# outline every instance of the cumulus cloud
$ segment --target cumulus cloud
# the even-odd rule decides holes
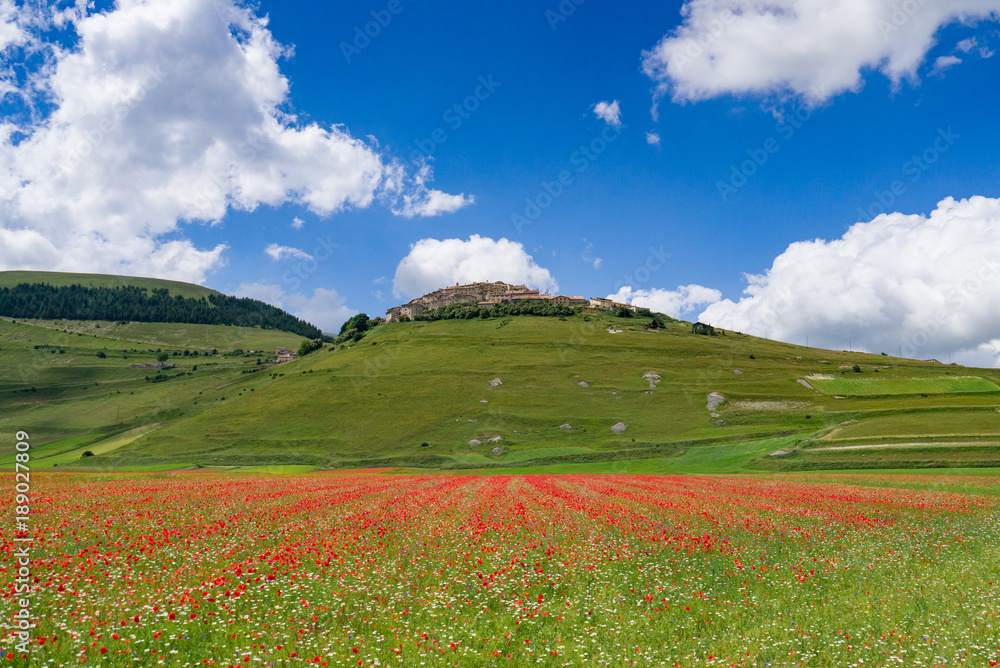
[[[313,258],[310,254],[300,249],[292,247],[280,245],[276,243],[272,243],[266,247],[265,252],[268,255],[275,261],[279,261],[286,258],[292,258],[304,260],[312,260]]]
[[[998,365],[1000,349],[1000,263],[1000,200],[976,196],[965,200],[944,199],[930,215],[882,214],[870,222],[854,224],[840,239],[796,242],[787,248],[764,275],[748,276],[749,285],[740,301],[723,300],[709,306],[699,317],[707,323],[749,333],[803,344],[807,335],[812,345],[845,350],[850,343],[871,352],[902,353],[907,357],[947,359],[949,352],[961,363]]]
[[[680,318],[700,307],[719,301],[722,296],[721,291],[695,284],[680,286],[675,290],[669,290],[657,288],[643,289],[634,289],[630,286],[623,286],[616,294],[608,295],[608,299],[620,302],[648,308],[656,312],[664,313],[676,318]]]
[[[398,162],[381,154],[376,145],[352,136],[344,126],[300,122],[288,106],[289,82],[280,72],[279,61],[290,54],[270,33],[266,20],[235,0],[118,0],[112,10],[100,12],[83,4],[47,16],[47,24],[0,0],[0,67],[34,70],[17,87],[26,108],[47,110],[20,123],[15,115],[0,118],[0,268],[31,268],[153,275],[200,282],[223,262],[224,245],[201,249],[181,237],[186,222],[218,223],[231,209],[254,211],[257,207],[296,204],[322,216],[383,201],[402,215],[432,215],[456,208],[445,193],[428,188],[429,171],[411,179]],[[61,24],[73,43],[68,48],[44,42],[47,29]],[[24,44],[31,29],[32,51],[47,56],[30,58],[11,45]]]
[[[236,292],[237,296],[248,297],[262,301],[283,309],[304,320],[318,327],[326,333],[336,333],[344,322],[358,312],[346,307],[345,301],[335,290],[318,288],[314,292],[311,298],[299,293],[287,294],[280,285],[260,283],[245,283],[240,285]]]
[[[397,267],[393,285],[393,293],[397,298],[416,297],[449,285],[469,283],[479,281],[502,281],[519,284],[523,283],[543,291],[553,291],[558,289],[558,285],[547,269],[540,267],[525,250],[522,244],[502,238],[497,240],[473,234],[468,240],[456,239],[423,239],[413,244],[407,256],[403,258]]]
[[[620,105],[618,99],[611,102],[603,101],[597,103],[593,108],[595,115],[609,125],[616,127],[621,127],[621,114]]]
[[[646,138],[647,144],[655,146],[659,146],[661,142],[661,138],[657,131],[650,131],[646,133]]]
[[[644,71],[659,84],[661,94],[669,93],[675,101],[697,101],[729,94],[793,94],[816,104],[846,91],[857,91],[863,86],[862,71],[875,68],[897,85],[904,80],[914,80],[941,27],[958,22],[968,25],[978,20],[996,20],[1000,14],[1000,0],[899,1],[895,0],[772,0],[768,2],[751,2],[747,0],[689,0],[682,8],[683,23],[643,55]]]
[[[305,223],[302,219],[298,217],[294,217],[292,221],[291,225],[294,229],[299,230],[303,228]]]

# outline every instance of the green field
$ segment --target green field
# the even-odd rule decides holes
[[[106,287],[111,288],[125,286],[144,287],[150,289],[167,288],[172,296],[181,296],[187,298],[200,298],[219,293],[203,286],[182,282],[126,276],[30,271],[2,271],[0,275],[0,287],[11,287],[24,283],[43,283],[57,287],[80,285],[87,287]]]
[[[1000,660],[1000,520],[1000,477],[886,475],[342,475],[259,468],[256,473],[44,474],[32,476],[31,574],[39,579],[30,598],[37,625],[29,634],[3,633],[0,652],[10,666],[299,666],[381,667],[586,666],[775,666],[990,666]],[[715,465],[711,456],[684,467],[688,471]],[[4,512],[15,516],[14,494],[7,494]],[[14,563],[17,546],[10,540],[5,557]]]
[[[301,336],[264,329],[180,324],[0,320],[0,466],[11,465],[14,431],[29,430],[39,466],[92,470],[156,470],[198,467],[222,470],[263,467],[271,471],[377,468],[416,470],[524,472],[529,471],[691,472],[871,468],[991,467],[1000,465],[1000,455],[988,444],[1000,442],[1000,372],[883,356],[805,348],[727,331],[715,337],[692,334],[690,323],[668,322],[665,331],[645,331],[649,318],[622,318],[590,309],[573,317],[512,317],[378,325],[357,343],[327,346],[303,358],[279,366],[266,363],[278,345],[297,349]],[[177,367],[162,372],[128,365],[153,362],[163,351]],[[844,449],[840,446],[893,445],[892,450]],[[725,396],[712,412],[706,404],[710,392]],[[611,431],[621,421],[626,431]]]
[[[853,396],[929,395],[955,393],[997,393],[1000,389],[995,382],[976,376],[941,376],[943,377],[913,378],[821,378],[811,377],[807,379],[809,383],[819,390],[827,394]]]

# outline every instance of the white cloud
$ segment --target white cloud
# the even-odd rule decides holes
[[[266,247],[265,252],[275,261],[279,261],[285,258],[292,258],[304,260],[311,260],[314,258],[305,251],[293,247],[283,246],[276,243],[272,243]]]
[[[400,197],[401,202],[393,209],[393,213],[407,218],[420,217],[434,217],[446,213],[451,213],[474,203],[474,197],[463,194],[451,195],[436,189],[427,188],[426,183],[432,180],[432,171],[429,165],[423,165],[414,178],[414,185],[409,192],[402,193]]]
[[[657,288],[643,289],[634,289],[630,286],[624,286],[616,293],[607,297],[612,300],[648,308],[656,312],[664,313],[673,317],[679,318],[699,307],[719,301],[722,296],[720,291],[695,284],[680,286],[675,290],[669,290]]]
[[[975,36],[970,38],[964,39],[958,42],[955,49],[964,53],[968,53],[978,45],[978,40]]]
[[[303,228],[305,224],[303,220],[298,217],[294,217],[291,225],[294,229],[299,230]]]
[[[223,261],[224,244],[206,250],[178,237],[187,222],[220,222],[232,208],[249,212],[259,207],[298,204],[322,216],[382,201],[406,216],[431,215],[456,208],[449,195],[428,188],[429,172],[410,178],[398,162],[383,156],[375,144],[353,137],[344,126],[300,123],[288,106],[289,82],[280,72],[279,61],[291,52],[273,39],[265,19],[235,0],[118,0],[112,10],[98,12],[84,3],[39,21],[38,16],[16,15],[10,0],[0,0],[0,44],[24,44],[26,30],[33,30],[32,50],[47,57],[23,58],[18,67],[30,70],[16,92],[32,106],[42,99],[51,102],[51,112],[20,125],[14,117],[0,117],[0,268],[30,268],[153,275],[200,282]],[[59,23],[76,42],[70,49],[43,42],[48,29]],[[0,70],[9,64],[11,49],[0,48]],[[0,97],[12,80],[0,71]]]
[[[279,285],[252,282],[250,283],[242,283],[235,292],[235,296],[240,297],[245,297],[259,300],[280,308],[285,308],[286,295],[284,291]]]
[[[0,53],[12,46],[17,46],[22,44],[29,38],[21,24],[21,16],[13,0],[0,0]]]
[[[650,131],[646,133],[646,138],[647,144],[655,146],[659,146],[661,142],[661,138],[657,131]]]
[[[358,312],[346,306],[345,301],[336,291],[320,288],[315,289],[312,297],[307,297],[301,293],[287,294],[279,285],[258,283],[245,283],[240,285],[236,292],[237,296],[248,297],[262,301],[283,309],[316,326],[326,333],[337,333],[344,322]]]
[[[602,258],[593,256],[591,252],[593,248],[593,243],[588,242],[580,258],[585,262],[592,264],[595,270],[600,269],[603,263]],[[586,239],[584,239],[585,243]]]
[[[683,23],[643,55],[644,71],[660,85],[660,94],[670,93],[675,101],[697,101],[729,94],[798,95],[815,104],[846,91],[857,91],[863,86],[862,71],[875,68],[897,85],[905,79],[914,80],[941,27],[958,22],[968,25],[978,20],[998,20],[1000,0],[915,0],[906,3],[893,0],[774,0],[754,3],[747,0],[687,0],[681,11]]]
[[[618,99],[611,102],[603,101],[597,103],[593,108],[595,115],[609,125],[616,127],[621,127],[621,112]]]
[[[942,56],[937,58],[932,69],[933,73],[939,73],[944,71],[953,66],[961,63],[963,59],[950,55]]]
[[[710,305],[699,317],[710,324],[759,335],[802,344],[808,336],[812,345],[845,350],[849,344],[874,352],[896,353],[900,350],[909,357],[946,359],[951,352],[957,362],[998,364],[1000,327],[1000,237],[1000,200],[982,197],[965,200],[944,199],[929,216],[892,213],[852,226],[840,239],[797,242],[787,248],[764,275],[748,276],[749,285],[739,302],[726,300]]]
[[[522,244],[502,238],[498,240],[472,235],[468,240],[456,239],[423,239],[412,245],[409,254],[400,261],[395,274],[393,292],[397,298],[416,297],[449,285],[479,281],[502,281],[518,284],[522,283],[541,290],[557,290],[558,286],[548,270],[537,265],[533,258],[526,252]]]

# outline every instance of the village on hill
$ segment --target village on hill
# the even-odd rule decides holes
[[[442,288],[414,299],[403,305],[388,309],[386,313],[386,322],[396,322],[405,318],[411,319],[433,309],[455,304],[474,304],[481,307],[491,308],[499,304],[525,301],[548,302],[554,305],[573,307],[578,306],[587,306],[604,310],[612,310],[624,308],[634,312],[639,311],[641,307],[598,297],[587,298],[578,296],[554,295],[541,293],[524,285],[511,285],[499,280],[495,282],[479,282]]]

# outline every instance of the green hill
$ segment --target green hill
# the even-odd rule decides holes
[[[812,349],[726,332],[718,336],[697,335],[688,323],[668,323],[665,330],[645,331],[649,318],[621,318],[589,310],[567,318],[520,317],[381,324],[358,343],[325,347],[301,359],[279,365],[258,364],[266,355],[231,352],[297,346],[301,338],[268,330],[203,326],[171,326],[53,321],[19,324],[0,320],[0,465],[10,465],[14,430],[32,432],[36,466],[141,468],[216,467],[408,467],[451,470],[556,470],[709,471],[1000,466],[1000,372],[873,355]],[[128,363],[153,360],[156,348],[169,349],[178,367],[162,372],[129,368]],[[851,381],[857,394],[833,394],[817,386],[825,380]],[[713,411],[708,408],[709,394],[723,395]],[[807,379],[819,377],[816,390]]]
[[[41,319],[96,320],[219,325],[256,326],[293,332],[311,339],[326,338],[318,328],[274,306],[255,299],[233,297],[198,286],[153,279],[133,279],[128,277],[32,272],[7,272],[0,275],[0,315],[16,319]]]
[[[30,284],[41,283],[58,287],[66,287],[74,285],[96,288],[115,288],[125,286],[133,286],[147,289],[151,291],[155,289],[166,289],[171,296],[180,296],[186,298],[206,298],[212,295],[223,294],[203,286],[175,281],[138,277],[94,274],[30,271],[0,271],[0,288],[11,288],[19,284]]]

